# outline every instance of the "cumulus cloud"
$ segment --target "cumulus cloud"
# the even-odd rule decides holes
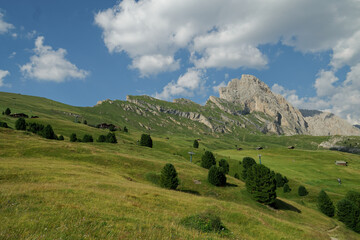
[[[10,75],[10,72],[6,70],[1,70],[0,68],[0,87],[6,86],[10,86],[6,84],[4,84],[4,78],[9,75]]]
[[[159,99],[168,100],[175,96],[183,96],[192,97],[195,93],[200,94],[204,93],[205,89],[205,84],[206,80],[204,71],[198,69],[192,68],[187,70],[185,74],[180,76],[176,82],[174,80],[166,85],[161,93],[154,93],[154,97]]]
[[[212,87],[212,88],[215,93],[218,93],[220,88],[222,87],[226,87],[228,85],[224,82],[226,81],[222,81],[221,83],[217,85]]]
[[[0,8],[0,34],[3,34],[8,32],[9,30],[14,28],[14,26],[12,24],[8,23],[3,20],[4,16],[4,14],[1,10]]]
[[[180,66],[179,61],[175,61],[173,57],[172,56],[154,55],[145,55],[134,59],[131,68],[135,68],[140,69],[142,77],[147,76],[151,74],[155,74],[164,71],[173,71],[179,69]]]
[[[60,48],[57,50],[53,50],[51,46],[44,45],[44,36],[39,36],[35,41],[35,46],[34,51],[35,55],[31,56],[30,62],[20,67],[20,69],[24,76],[42,81],[64,82],[65,80],[73,78],[83,79],[90,73],[88,72],[77,68],[77,66],[68,61],[65,56],[68,52],[64,49]]]

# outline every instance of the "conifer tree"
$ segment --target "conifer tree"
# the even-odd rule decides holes
[[[285,183],[283,187],[283,192],[286,193],[290,192],[291,190],[291,189],[288,184],[289,183]]]
[[[208,175],[208,179],[209,183],[210,183],[215,186],[225,186],[226,184],[226,177],[222,168],[221,170],[221,167],[216,167],[218,166],[214,165],[209,169]]]
[[[15,122],[15,126],[16,130],[26,130],[26,122],[24,118],[20,118]]]
[[[164,166],[164,167],[161,172],[160,181],[160,185],[165,188],[170,189],[176,189],[179,184],[179,180],[177,176],[178,175],[175,168],[172,164],[168,163]]]
[[[229,164],[225,159],[221,159],[219,162],[219,167],[221,167],[223,169],[224,173],[224,174],[228,174],[229,172]]]
[[[245,180],[246,180],[247,176],[247,171],[252,165],[256,164],[256,162],[253,158],[249,157],[244,157],[243,160],[242,164],[243,168],[241,175],[242,179]]]
[[[199,147],[199,143],[198,140],[194,140],[193,145],[194,148],[198,148]]]
[[[47,125],[42,131],[42,134],[41,134],[44,138],[51,139],[57,139],[57,137],[54,132],[51,125]]]
[[[70,136],[70,142],[76,142],[77,141],[77,137],[75,133],[72,133]]]
[[[214,165],[216,165],[216,161],[214,156],[212,152],[208,151],[206,151],[202,156],[201,163],[201,167],[208,169],[209,169]]]
[[[106,137],[106,142],[111,143],[117,143],[117,139],[116,138],[115,133],[109,132]]]
[[[153,145],[152,140],[149,134],[143,134],[141,135],[140,144],[142,146],[144,146],[152,148]]]
[[[320,211],[326,215],[330,217],[333,217],[335,212],[335,208],[332,201],[331,200],[324,190],[321,190],[318,196],[318,201],[317,205]]]
[[[300,196],[304,196],[308,195],[308,193],[307,189],[303,186],[299,186],[298,191],[298,195]]]
[[[4,115],[10,115],[11,114],[11,110],[8,108],[7,108],[4,113],[6,114]]]

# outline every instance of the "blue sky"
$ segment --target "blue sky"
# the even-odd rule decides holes
[[[217,87],[226,85],[232,78],[239,78],[243,74],[252,74],[259,78],[297,107],[330,111],[353,123],[360,123],[360,24],[360,3],[356,1],[319,0],[269,1],[262,0],[246,1],[186,0],[98,1],[5,0],[0,3],[0,91],[40,96],[77,106],[91,106],[104,99],[125,99],[127,95],[140,95],[145,94],[170,101],[174,98],[185,97],[203,104],[210,95],[218,96]]]

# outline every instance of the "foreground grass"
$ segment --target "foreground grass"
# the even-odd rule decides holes
[[[71,143],[67,141],[54,141],[43,139],[35,135],[7,129],[0,129],[0,223],[0,239],[7,239],[219,239],[223,238],[232,239],[329,239],[329,235],[344,239],[358,239],[358,235],[348,230],[338,221],[328,218],[312,208],[305,198],[303,205],[295,196],[289,198],[285,195],[278,203],[281,209],[275,210],[254,202],[246,192],[243,182],[228,176],[229,187],[217,188],[206,183],[207,171],[191,163],[180,153],[185,150],[172,144],[171,140],[159,139],[155,141],[156,148],[151,149],[138,146],[129,140],[119,141],[119,144],[88,143]],[[209,210],[218,214],[229,232],[224,234],[206,233],[184,227],[180,223],[183,218]],[[158,173],[166,162],[174,163],[181,180],[179,191],[171,191],[160,188],[146,179],[147,173]],[[285,173],[293,182],[302,180],[295,174],[290,176]],[[180,154],[174,154],[169,146],[173,146]],[[341,226],[331,233],[327,231],[338,225]],[[180,145],[186,145],[188,141],[182,140]],[[232,152],[219,152],[218,154],[226,155]],[[202,184],[195,184],[193,180],[199,180]],[[231,159],[240,157],[235,154]]]

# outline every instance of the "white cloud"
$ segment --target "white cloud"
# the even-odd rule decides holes
[[[0,68],[0,87],[6,86],[10,86],[8,84],[4,84],[4,78],[9,75],[10,75],[10,72],[6,70],[1,70]]]
[[[166,85],[161,93],[154,93],[154,97],[159,99],[168,100],[175,96],[185,96],[190,97],[196,94],[203,94],[205,90],[205,84],[206,80],[204,71],[198,69],[192,68],[187,70],[185,74],[180,76],[176,82],[174,80]]]
[[[316,89],[317,95],[319,97],[326,97],[331,96],[335,93],[337,89],[333,86],[333,83],[337,82],[339,79],[336,77],[334,72],[332,71],[328,71],[322,70],[317,74],[317,78],[314,85]]]
[[[212,88],[215,93],[218,93],[220,88],[222,87],[226,87],[228,85],[224,82],[226,81],[222,81],[219,85],[213,86]]]
[[[179,61],[175,61],[173,57],[172,56],[154,55],[145,55],[138,58],[135,58],[132,63],[131,68],[136,68],[141,70],[141,75],[142,77],[147,76],[151,74],[156,74],[163,71],[173,71],[179,69],[180,65],[179,66]]]
[[[64,58],[67,53],[65,49],[60,48],[57,50],[53,50],[51,46],[43,45],[44,37],[40,36],[35,40],[35,47],[34,49],[35,55],[31,56],[30,62],[20,67],[20,69],[24,76],[42,81],[64,82],[65,80],[73,78],[84,79],[90,72],[76,68],[78,67]]]
[[[15,57],[16,53],[17,52],[12,52],[9,56],[8,58],[11,59]]]
[[[8,32],[9,30],[14,28],[14,26],[12,24],[8,23],[3,20],[4,16],[4,14],[1,10],[0,8],[0,34],[3,34]]]

